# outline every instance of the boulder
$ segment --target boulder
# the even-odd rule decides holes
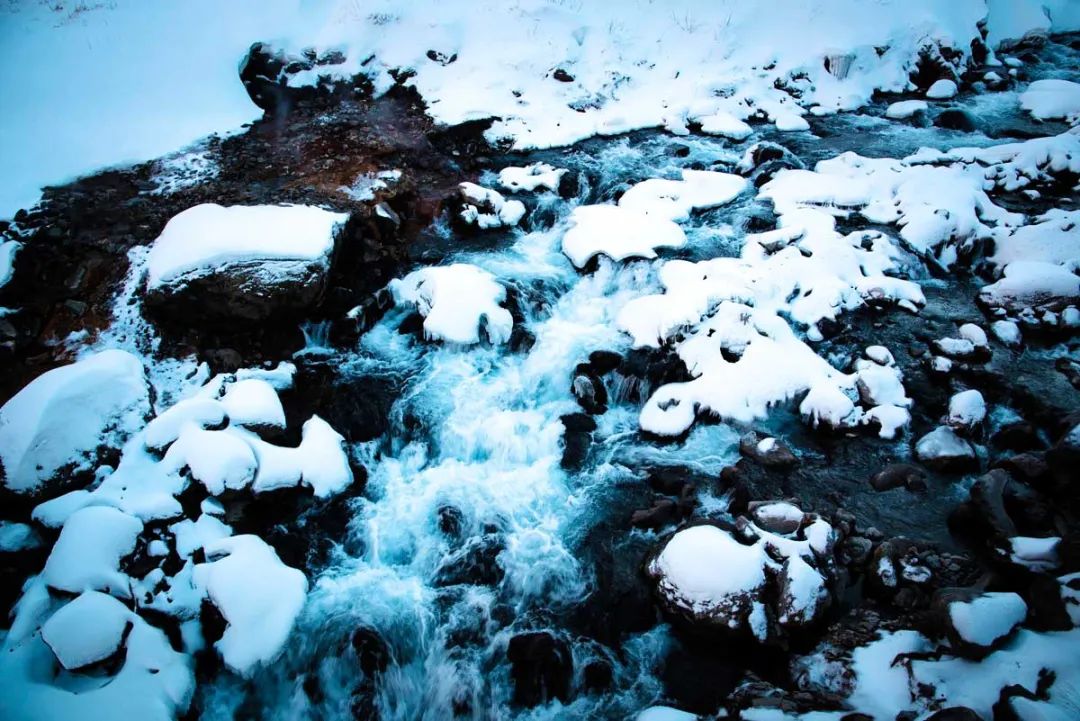
[[[740,438],[739,449],[741,454],[755,461],[768,468],[781,469],[790,468],[798,464],[798,458],[787,445],[775,438],[770,437],[760,438],[755,432],[749,432]]]
[[[573,658],[569,646],[565,640],[545,631],[522,633],[514,636],[508,644],[507,655],[511,665],[511,676],[514,682],[514,704],[526,707],[532,707],[557,699],[564,702],[569,699],[573,670]]]
[[[896,488],[905,487],[910,490],[921,490],[926,488],[924,471],[916,466],[904,463],[894,463],[887,466],[871,478],[870,483],[874,490],[881,492]]]
[[[960,655],[977,659],[982,658],[1005,641],[1027,616],[1027,605],[1019,594],[1006,592],[985,592],[975,589],[945,589],[936,594],[932,607],[935,618],[948,639],[953,650]]]
[[[920,438],[915,447],[915,453],[918,460],[932,469],[944,472],[961,472],[977,467],[978,461],[974,447],[966,440],[958,436],[951,427],[941,426]]]

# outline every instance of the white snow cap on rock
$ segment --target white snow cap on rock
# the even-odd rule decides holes
[[[400,279],[392,280],[388,286],[397,304],[411,304],[425,319],[423,325],[426,339],[463,344],[475,344],[481,341],[483,335],[495,345],[509,340],[513,324],[511,313],[500,305],[506,300],[506,290],[490,273],[476,266],[465,264],[421,268]]]
[[[304,604],[307,590],[307,581],[302,572],[284,565],[272,548],[255,535],[241,535],[206,544],[204,549],[209,562],[195,566],[195,582],[206,589],[210,599],[221,612],[228,624],[222,637],[215,645],[230,668],[243,676],[250,676],[257,666],[271,662],[280,652]]]
[[[4,473],[3,483],[9,490],[19,493],[35,492],[56,476],[61,469],[89,470],[99,447],[119,448],[127,438],[139,428],[151,411],[149,391],[141,361],[132,354],[119,350],[108,350],[47,372],[28,384],[0,408],[0,459]]]
[[[950,399],[949,404],[947,422],[950,426],[956,429],[965,429],[970,428],[980,423],[985,419],[987,411],[985,401],[979,390],[971,389],[957,393]]]
[[[301,268],[316,264],[328,269],[337,226],[347,220],[348,214],[328,211],[314,206],[289,205],[225,206],[210,203],[193,206],[171,218],[152,246],[148,259],[147,287],[151,289],[184,282],[219,270],[224,266],[263,263],[262,272],[287,278]]]
[[[131,594],[129,577],[118,569],[120,560],[134,550],[136,539],[144,527],[141,521],[117,509],[105,506],[92,506],[77,511],[68,518],[47,560],[41,577],[49,587],[71,593],[93,590],[105,591],[121,598],[129,598]]]
[[[674,221],[682,221],[688,219],[692,211],[707,209],[729,203],[747,187],[747,180],[740,176],[721,172],[684,169],[681,173],[681,181],[656,178],[646,180],[634,185],[621,196],[618,202],[619,207],[636,210],[647,215],[654,215]]]
[[[499,192],[468,182],[461,182],[459,186],[459,191],[466,204],[459,214],[462,220],[469,224],[485,229],[516,226],[525,215],[526,209],[523,203],[517,200],[506,200]]]
[[[926,90],[926,97],[932,99],[946,99],[954,97],[958,90],[956,82],[950,79],[943,78],[936,81]]]
[[[960,638],[969,643],[979,646],[987,647],[1008,634],[1027,617],[1027,605],[1017,593],[989,592],[966,602],[957,601],[949,604],[948,609],[950,622]]]
[[[264,427],[284,429],[286,424],[285,414],[277,392],[273,386],[265,380],[251,378],[243,380],[238,380],[227,387],[221,404],[228,415],[230,423],[245,426]]]
[[[892,103],[886,109],[886,117],[890,119],[906,119],[911,117],[920,111],[925,112],[928,107],[927,101],[919,100],[906,100]]]
[[[539,188],[553,191],[558,190],[562,176],[566,173],[567,169],[559,169],[542,162],[538,162],[522,167],[508,167],[501,170],[498,175],[500,185],[505,189],[512,192],[534,191]]]
[[[578,269],[582,268],[595,256],[604,255],[616,261],[638,258],[650,259],[657,257],[657,250],[663,248],[682,248],[686,243],[686,237],[683,230],[671,220],[660,215],[647,215],[637,210],[618,205],[587,205],[575,208],[570,215],[571,226],[566,232],[562,240],[562,251]]]
[[[130,610],[112,596],[95,591],[86,591],[64,606],[47,620],[41,629],[42,638],[51,649],[65,669],[74,670],[96,663],[110,657],[120,649],[127,631],[132,623]]]
[[[968,441],[956,435],[955,431],[947,426],[940,426],[919,439],[915,448],[916,455],[919,460],[926,461],[974,458],[975,450]]]
[[[1020,96],[1021,107],[1039,120],[1065,119],[1072,123],[1080,119],[1080,83],[1059,79],[1045,79],[1032,82]]]

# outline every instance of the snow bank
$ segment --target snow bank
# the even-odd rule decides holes
[[[741,176],[720,172],[683,169],[681,173],[681,180],[649,179],[634,185],[621,196],[618,202],[619,207],[638,211],[646,215],[652,215],[674,221],[682,221],[688,219],[692,211],[716,207],[730,202],[746,188],[748,182]]]
[[[509,340],[513,322],[510,312],[500,305],[506,300],[506,289],[489,273],[475,266],[464,264],[454,264],[447,266],[422,268],[390,283],[389,287],[396,303],[412,305],[424,318],[425,338],[461,344],[476,344],[484,337],[494,344],[501,344]]]
[[[206,544],[204,548],[209,562],[195,566],[195,581],[206,589],[210,599],[221,612],[228,624],[222,637],[215,645],[230,668],[243,676],[249,676],[258,665],[269,663],[279,654],[305,601],[308,583],[302,572],[284,565],[272,548],[256,536],[241,535]]]
[[[1074,123],[1080,119],[1080,84],[1062,79],[1043,79],[1031,83],[1020,97],[1021,107],[1039,120],[1064,119]]]
[[[335,213],[311,206],[222,206],[208,203],[192,207],[171,218],[152,246],[148,259],[147,288],[152,289],[178,284],[234,266],[261,264],[262,272],[286,280],[297,273],[298,267],[318,266],[327,270],[334,245],[335,228],[347,219],[347,214]]]
[[[89,470],[100,447],[117,448],[140,427],[150,412],[149,392],[141,361],[126,351],[110,350],[89,356],[78,362],[52,370],[36,378],[0,408],[0,462],[4,468],[3,484],[16,493],[34,493],[61,472]]]

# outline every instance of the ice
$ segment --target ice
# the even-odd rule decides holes
[[[1042,79],[1031,83],[1020,96],[1021,107],[1039,120],[1065,119],[1072,123],[1080,121],[1080,83],[1059,79]]]
[[[964,602],[957,601],[949,604],[948,611],[951,624],[962,640],[980,646],[990,646],[999,639],[1007,635],[1027,617],[1027,606],[1021,597],[1015,593],[991,592],[979,596],[970,601]]]
[[[272,548],[256,536],[242,535],[214,541],[203,546],[208,562],[195,566],[195,581],[206,589],[210,599],[221,612],[228,624],[221,639],[215,644],[229,668],[244,676],[250,676],[258,666],[272,662],[280,652],[304,603],[307,590],[307,581],[302,572],[284,565]]]
[[[639,211],[618,205],[589,205],[576,207],[570,215],[571,226],[562,238],[562,250],[577,268],[584,268],[594,256],[603,255],[617,261],[635,258],[656,258],[658,248],[682,248],[686,243],[686,237],[682,229],[670,219],[655,215],[647,215]]]
[[[129,578],[119,570],[119,560],[134,550],[136,538],[143,529],[143,522],[112,507],[89,507],[77,511],[68,518],[45,564],[42,577],[49,587],[70,593],[78,593],[91,590],[105,591],[121,598],[129,598],[131,594]]]
[[[118,448],[139,427],[150,413],[150,397],[141,361],[132,354],[118,350],[110,350],[89,356],[75,363],[46,372],[17,393],[0,408],[0,461],[3,465],[5,486],[16,493],[31,493],[39,490],[63,470],[67,473],[90,470],[100,447]]]
[[[567,171],[563,169],[557,169],[545,163],[539,162],[523,167],[508,167],[499,171],[498,178],[500,185],[505,189],[511,192],[534,191],[539,188],[551,191],[557,191],[563,176]]]
[[[271,278],[287,279],[309,265],[327,270],[333,249],[335,229],[347,219],[347,214],[332,212],[311,206],[288,205],[224,206],[208,203],[189,208],[170,219],[152,246],[148,260],[147,287],[151,289],[184,283],[231,266],[241,267],[258,262]]]
[[[41,629],[41,636],[65,669],[74,670],[96,663],[110,657],[118,651],[131,624],[132,613],[120,601],[109,595],[95,591],[86,591],[62,607],[45,622]]]
[[[490,273],[475,266],[464,264],[453,264],[448,266],[423,268],[391,282],[389,286],[396,303],[413,305],[424,318],[424,332],[427,339],[467,345],[479,343],[484,337],[495,345],[508,342],[514,321],[508,311],[501,306],[506,297],[506,290]]]

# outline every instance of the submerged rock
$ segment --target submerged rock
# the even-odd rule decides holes
[[[518,634],[511,639],[507,648],[507,657],[511,664],[511,673],[514,683],[514,703],[521,706],[531,707],[557,699],[564,702],[569,699],[573,670],[573,658],[568,644],[563,639],[545,631]]]

